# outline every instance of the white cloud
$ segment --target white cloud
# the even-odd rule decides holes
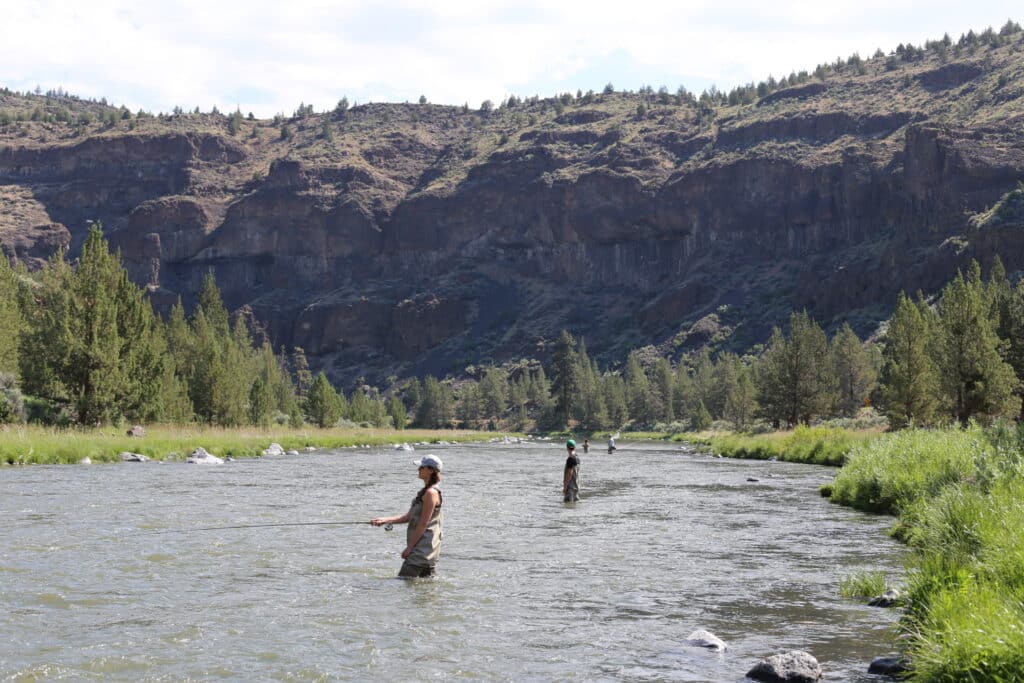
[[[302,101],[327,109],[344,93],[352,100],[412,100],[424,93],[433,102],[477,104],[484,99],[500,100],[509,93],[550,95],[559,89],[598,88],[610,79],[618,87],[682,84],[698,90],[715,81],[720,87],[803,69],[858,51],[863,55],[904,42],[916,42],[1004,23],[1016,7],[989,0],[966,3],[947,0],[845,0],[775,4],[751,0],[608,3],[574,0],[553,3],[536,0],[457,2],[414,0],[391,2],[309,0],[229,2],[172,0],[156,3],[98,0],[73,6],[54,0],[22,1],[7,7],[0,31],[0,83],[18,89],[62,86],[70,91],[156,111],[176,106],[251,110],[261,116],[292,110]]]

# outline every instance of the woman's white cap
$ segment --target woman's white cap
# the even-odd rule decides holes
[[[435,469],[438,472],[442,472],[443,464],[439,457],[432,455],[427,455],[413,463],[420,467],[427,467]]]

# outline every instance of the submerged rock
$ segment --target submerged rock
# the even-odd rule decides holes
[[[191,464],[221,464],[224,462],[222,459],[211,454],[201,447],[197,447],[187,458],[187,462]]]
[[[285,453],[290,456],[297,455],[299,455],[299,451],[292,449],[289,450]]]
[[[685,645],[693,647],[700,647],[718,651],[723,651],[727,649],[727,644],[711,632],[703,629],[698,629],[690,634],[684,642]]]
[[[141,454],[129,452],[121,452],[119,455],[120,460],[124,462],[146,462],[150,459],[146,456]]]
[[[760,480],[756,478],[750,477],[748,477],[746,481],[749,482],[759,482]]]
[[[868,673],[893,677],[899,677],[909,670],[909,660],[901,656],[888,656],[884,657],[879,657],[872,661],[868,669]]]
[[[395,446],[395,450],[406,451],[413,451],[414,447],[410,444],[406,443],[402,443]]]
[[[887,608],[897,606],[901,599],[901,594],[895,589],[889,588],[881,595],[873,598],[869,600],[868,605],[873,606]]]
[[[308,453],[317,451],[317,448],[316,448],[312,446],[307,446],[302,449],[302,451]]]
[[[805,651],[790,651],[790,652],[773,655],[762,660],[749,671],[746,676],[755,680],[771,683],[814,683],[822,678],[822,670],[820,665],[814,657]]]

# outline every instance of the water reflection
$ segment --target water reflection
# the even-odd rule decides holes
[[[0,469],[0,513],[7,523],[0,541],[0,678],[239,679],[254,671],[269,680],[400,680],[448,677],[500,679],[737,681],[761,656],[796,647],[817,655],[831,680],[862,681],[870,658],[893,649],[886,624],[894,615],[837,598],[838,577],[863,569],[887,569],[895,575],[900,548],[882,534],[889,521],[832,506],[816,495],[829,470],[783,463],[728,461],[651,445],[583,456],[581,503],[565,506],[560,497],[562,450],[539,444],[444,448],[446,529],[439,575],[429,580],[395,581],[405,530],[386,533],[368,526],[292,527],[160,533],[189,527],[331,519],[361,521],[405,507],[419,485],[407,457],[384,449],[233,462],[212,469],[181,464]],[[708,628],[730,643],[727,653],[696,652],[679,644],[695,628]]]

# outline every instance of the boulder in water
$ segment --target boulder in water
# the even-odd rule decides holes
[[[898,590],[890,588],[885,591],[882,595],[873,598],[869,600],[868,605],[873,606],[887,608],[896,606],[900,603],[901,596]]]
[[[700,647],[718,651],[723,651],[727,649],[726,643],[709,631],[702,629],[698,629],[689,635],[684,642],[685,645],[692,647]]]
[[[395,445],[395,450],[406,451],[413,451],[414,447],[408,443],[403,443]]]
[[[79,464],[83,464],[87,465],[92,464],[91,458],[87,456],[79,460]]]
[[[124,462],[146,462],[150,459],[146,456],[141,454],[129,452],[121,452],[119,455],[120,460]]]
[[[294,456],[299,455],[299,451],[292,449],[289,450],[285,453],[290,456]]]
[[[815,683],[820,680],[823,674],[820,664],[813,656],[804,651],[790,651],[790,652],[773,655],[763,659],[745,674],[748,678],[769,683]]]
[[[280,456],[285,455],[285,452],[281,445],[277,443],[271,443],[267,448],[262,451],[262,455],[267,456]]]
[[[211,454],[201,447],[197,447],[187,458],[187,462],[191,464],[221,464],[224,462],[222,459]]]
[[[909,670],[909,661],[905,658],[901,656],[888,656],[886,657],[879,657],[872,661],[868,669],[868,673],[893,677],[899,677]]]
[[[307,446],[302,449],[302,451],[308,453],[317,451],[317,448],[316,448],[312,446]]]

